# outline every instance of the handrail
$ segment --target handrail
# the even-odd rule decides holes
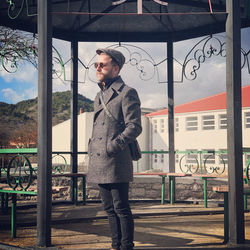
[[[35,154],[39,151],[38,150],[37,148],[16,148],[12,149],[8,148],[6,149],[0,149],[0,154],[12,154],[21,153]],[[174,152],[178,154],[189,153],[227,153],[227,150],[187,150],[181,151],[177,150]],[[152,151],[148,150],[146,151],[142,151],[143,154],[165,154],[170,152],[166,150],[161,151],[161,150]],[[54,151],[51,153],[56,154],[70,154],[73,152],[67,151]],[[249,152],[250,154],[250,148],[244,147],[243,148],[243,152],[245,153]],[[78,154],[87,154],[87,151],[79,151]]]
[[[226,163],[223,158],[223,154],[227,154],[227,150],[190,150],[182,151],[176,150],[175,153],[177,155],[182,155],[178,160],[179,167],[181,172],[186,173],[196,173],[217,174],[219,175],[225,172],[226,167]],[[32,155],[37,154],[38,150],[37,148],[16,148],[14,149],[0,149],[0,158],[2,154],[10,155],[15,154],[19,155],[26,154],[30,154]],[[64,167],[61,162],[59,167],[57,167],[55,162],[53,169],[60,173],[64,173],[67,169],[67,161],[63,155],[65,154],[72,155],[72,152],[68,151],[53,151],[52,154],[54,155],[58,155],[64,159]],[[165,150],[156,150],[152,151],[146,150],[148,151],[142,151],[142,154],[146,155],[147,154],[153,155],[154,154],[169,154],[169,151]],[[215,166],[215,163],[211,163],[211,161],[215,161],[215,156],[219,158],[219,166]],[[243,154],[250,153],[250,148],[245,147],[243,150]],[[87,151],[76,152],[79,155],[87,155]],[[4,175],[5,171],[6,173],[5,169],[0,166],[0,178],[1,176],[1,171]],[[33,171],[36,173],[37,168],[33,166]],[[139,160],[137,163],[138,168],[138,164]]]

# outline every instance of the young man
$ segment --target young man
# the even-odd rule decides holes
[[[125,63],[125,58],[121,52],[113,49],[99,49],[96,51],[99,56],[98,61],[95,65],[97,78],[99,82],[98,84],[101,90],[97,95],[94,102],[94,117],[92,138],[90,138],[88,152],[89,156],[88,177],[88,182],[94,183],[98,184],[104,209],[107,213],[109,222],[112,240],[112,246],[111,250],[133,250],[134,223],[128,199],[129,183],[133,178],[133,166],[130,151],[128,144],[136,139],[142,130],[141,125],[141,118],[140,101],[136,90],[126,85],[118,74]]]

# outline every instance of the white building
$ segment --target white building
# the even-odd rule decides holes
[[[175,149],[178,151],[195,150],[212,151],[227,150],[227,136],[226,97],[226,93],[222,93],[181,105],[175,107]],[[157,151],[168,150],[168,109],[164,109],[147,115],[150,121],[151,133],[151,149]],[[250,148],[250,85],[242,88],[242,121],[243,147],[247,147]],[[161,169],[168,172],[168,158],[166,154],[155,154],[151,160],[152,165],[151,168],[156,169]],[[218,166],[220,166],[223,162],[222,157],[227,164],[226,155],[221,154],[220,156],[216,154],[214,156],[202,155],[203,164],[207,156],[208,158],[206,162],[208,167],[209,163]],[[178,171],[180,158],[184,155],[176,154],[176,171]],[[187,156],[184,162],[195,164],[194,157]],[[246,161],[247,156],[245,155],[243,160]]]
[[[227,149],[227,137],[226,98],[226,93],[219,94],[184,104],[175,107],[175,147],[176,151],[185,151],[189,150],[196,151],[206,151],[213,152]],[[139,143],[142,151],[168,151],[168,110],[166,109],[153,112],[149,109],[142,109],[142,122],[143,132],[138,138]],[[200,168],[205,166],[211,168],[210,171],[217,167],[219,172],[225,166],[227,169],[227,158],[226,153],[222,154],[213,154],[209,153],[201,154],[193,153],[188,155],[186,154],[176,153],[176,172],[181,171],[180,166],[184,167]],[[151,170],[156,170],[168,172],[169,168],[168,163],[168,154],[159,152],[157,154],[147,153],[143,155],[142,159],[134,163],[134,171],[139,172]],[[93,112],[82,113],[78,117],[78,152],[87,152],[88,141],[91,136],[92,132]],[[70,152],[70,119],[53,127],[53,152],[58,151],[65,151]],[[242,88],[242,119],[243,147],[250,148],[250,85]],[[88,156],[85,154],[79,154],[78,159],[79,167],[79,171],[87,171]],[[56,156],[53,160],[54,163],[63,162],[61,156]],[[69,154],[63,154],[68,164],[70,164],[70,158]],[[244,164],[247,160],[249,154],[244,154]]]

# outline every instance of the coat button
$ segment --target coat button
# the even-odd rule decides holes
[[[100,140],[102,140],[102,137],[97,138]]]
[[[102,122],[102,125],[106,124],[104,123],[106,122]]]
[[[100,153],[97,153],[97,156],[100,156]]]
[[[90,153],[90,156],[93,156],[93,153]]]

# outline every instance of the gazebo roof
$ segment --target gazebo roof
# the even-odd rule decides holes
[[[226,11],[225,0],[211,0],[211,6],[209,0],[170,0],[166,1],[152,0],[142,0],[142,14],[138,14],[139,7],[136,5],[141,1],[133,0],[119,0],[107,1],[93,0],[89,1],[85,0],[52,0],[53,37],[70,41],[74,40],[79,41],[108,42],[118,41],[125,42],[166,42],[169,40],[178,41],[225,31]],[[1,1],[0,14],[0,25],[31,32],[37,33],[37,1],[29,1],[22,0],[18,1]],[[247,19],[244,14],[244,1],[242,1],[242,27],[250,27],[250,19]],[[167,2],[169,5],[163,5],[156,2]],[[9,2],[16,2],[11,7]],[[119,4],[116,2],[124,2]]]

